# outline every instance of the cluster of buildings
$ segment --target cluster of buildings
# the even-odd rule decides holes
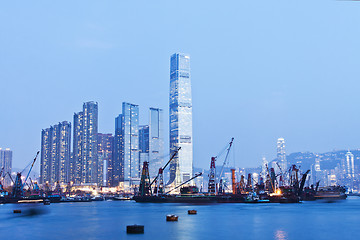
[[[284,182],[289,181],[289,171],[292,165],[296,165],[300,170],[303,173],[310,169],[306,182],[306,186],[316,186],[318,181],[320,187],[341,185],[342,186],[347,186],[349,190],[359,192],[360,190],[360,150],[345,151],[343,150],[335,151],[324,153],[300,152],[292,153],[286,156],[285,147],[285,142],[284,138],[279,138],[277,141],[277,158],[268,163],[264,157],[263,159],[261,168],[241,169],[238,171],[246,174],[251,172],[255,173],[255,177],[263,177],[268,174],[269,168],[273,168],[276,172],[284,177]]]
[[[127,189],[139,183],[142,163],[148,160],[150,176],[155,177],[159,170],[168,159],[164,149],[163,110],[158,108],[150,108],[148,125],[139,125],[139,106],[135,104],[122,102],[122,112],[115,119],[114,133],[98,133],[98,102],[84,102],[82,111],[74,114],[73,122],[64,121],[42,130],[41,139],[41,146],[40,183],[54,185],[58,183],[62,185],[70,183],[81,186],[98,186],[119,187]],[[192,112],[191,80],[190,71],[190,58],[188,54],[176,53],[171,56],[170,63],[169,125],[170,155],[181,146],[181,150],[170,165],[170,172],[168,184],[178,184],[191,178],[193,174]]]

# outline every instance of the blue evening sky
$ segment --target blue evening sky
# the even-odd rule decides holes
[[[65,120],[72,122],[73,113],[81,111],[83,102],[92,100],[99,102],[99,132],[114,133],[114,119],[121,111],[121,103],[125,101],[140,105],[140,124],[148,123],[148,107],[164,108],[165,148],[168,152],[168,117],[169,63],[170,55],[175,52],[189,53],[191,57],[193,100],[194,166],[209,168],[210,156],[216,155],[234,136],[236,165],[246,167],[260,165],[262,155],[271,160],[276,156],[276,141],[278,137],[285,137],[287,153],[302,151],[324,152],[336,149],[360,148],[360,118],[360,64],[360,2],[327,0],[300,0],[170,1],[63,1],[1,1],[0,6],[0,77],[1,84],[0,103],[0,147],[9,147],[14,151],[13,166],[23,168],[40,148],[41,129]]]

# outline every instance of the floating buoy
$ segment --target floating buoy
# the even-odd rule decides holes
[[[17,209],[13,210],[13,213],[21,213],[21,210],[20,209]]]
[[[166,217],[166,221],[178,221],[178,216],[174,215],[167,215]]]
[[[188,214],[190,215],[194,215],[198,213],[197,212],[196,210],[188,210]]]
[[[142,225],[128,225],[126,229],[127,229],[127,233],[130,234],[140,234],[144,233],[144,226]]]

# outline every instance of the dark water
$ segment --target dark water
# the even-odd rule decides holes
[[[299,204],[226,204],[204,205],[166,204],[144,204],[132,202],[113,201],[103,202],[75,203],[60,203],[47,206],[39,205],[36,211],[31,213],[40,213],[34,216],[22,216],[29,213],[29,207],[22,205],[0,205],[0,239],[150,239],[263,239],[360,239],[360,197],[350,197],[346,200],[334,203],[307,202]],[[126,225],[140,224],[145,226],[145,233],[141,235],[126,235]],[[179,222],[166,222],[164,217],[168,214],[175,214],[179,216]],[[198,215],[187,215],[188,209],[197,209]],[[23,209],[23,214],[14,214],[13,209]]]

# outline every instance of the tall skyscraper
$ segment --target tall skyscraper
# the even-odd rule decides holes
[[[51,152],[52,132],[53,128],[51,126],[50,128],[44,129],[42,130],[41,137],[41,153],[40,174],[40,183],[43,184],[47,182],[50,182],[51,174]]]
[[[180,53],[176,53],[171,56],[170,65],[170,85],[169,108],[170,150],[171,154],[181,146],[181,149],[170,165],[170,179],[168,184],[174,183],[177,185],[191,178],[193,174],[193,145],[192,122],[192,102],[191,87],[190,64],[190,55]]]
[[[98,103],[90,101],[83,104],[83,111],[78,113],[74,113],[74,121],[73,144],[73,167],[74,165],[73,173],[75,174],[75,178],[73,179],[76,184],[95,184],[102,185],[102,173],[97,172],[99,168],[97,139],[98,135]]]
[[[277,161],[281,168],[282,172],[287,172],[287,164],[285,148],[285,142],[284,138],[278,138],[277,143]]]
[[[149,172],[151,177],[155,177],[158,173],[159,167],[160,169],[163,165],[164,148],[163,125],[163,110],[158,108],[150,108],[150,112],[149,135]]]
[[[140,176],[139,146],[139,106],[129,103],[123,102],[122,107],[122,113],[116,118],[115,123],[115,153],[114,160],[115,170],[118,175],[119,173],[119,181],[124,182],[131,185],[134,181],[138,181]]]
[[[64,122],[58,124],[59,128],[59,134],[58,159],[59,164],[58,166],[59,176],[58,181],[61,183],[65,183],[69,182],[70,167],[71,151],[70,152],[71,144],[71,123],[69,122],[64,121]]]
[[[122,139],[122,114],[119,114],[119,116],[115,118],[115,128],[114,143],[113,164],[112,174],[111,183],[110,183],[112,187],[118,186],[120,182],[124,182],[124,162],[123,164],[121,157]]]
[[[151,178],[156,177],[160,168],[162,167],[163,163],[164,147],[162,119],[163,117],[163,110],[156,108],[150,108],[150,121],[149,125],[140,126],[139,131],[139,147],[140,167],[144,161],[149,161],[149,173]]]
[[[41,170],[40,182],[53,184],[57,182],[62,183],[67,183],[70,178],[70,156],[71,134],[71,123],[64,121],[63,122],[42,130],[41,145]]]
[[[112,186],[113,176],[113,156],[114,138],[112,134],[106,134],[98,133],[98,160],[100,164],[99,165],[98,173],[102,173],[103,174],[98,177],[103,177],[103,186]]]
[[[2,169],[3,171],[3,175],[7,174],[5,173],[10,173],[11,175],[12,169],[12,151],[8,148],[4,149],[0,148],[0,173]],[[7,178],[1,179],[0,180],[5,187],[11,185],[11,181],[8,176]]]
[[[354,179],[355,175],[354,159],[354,155],[349,151],[348,151],[345,156],[346,158],[346,170],[347,178],[350,179]]]

